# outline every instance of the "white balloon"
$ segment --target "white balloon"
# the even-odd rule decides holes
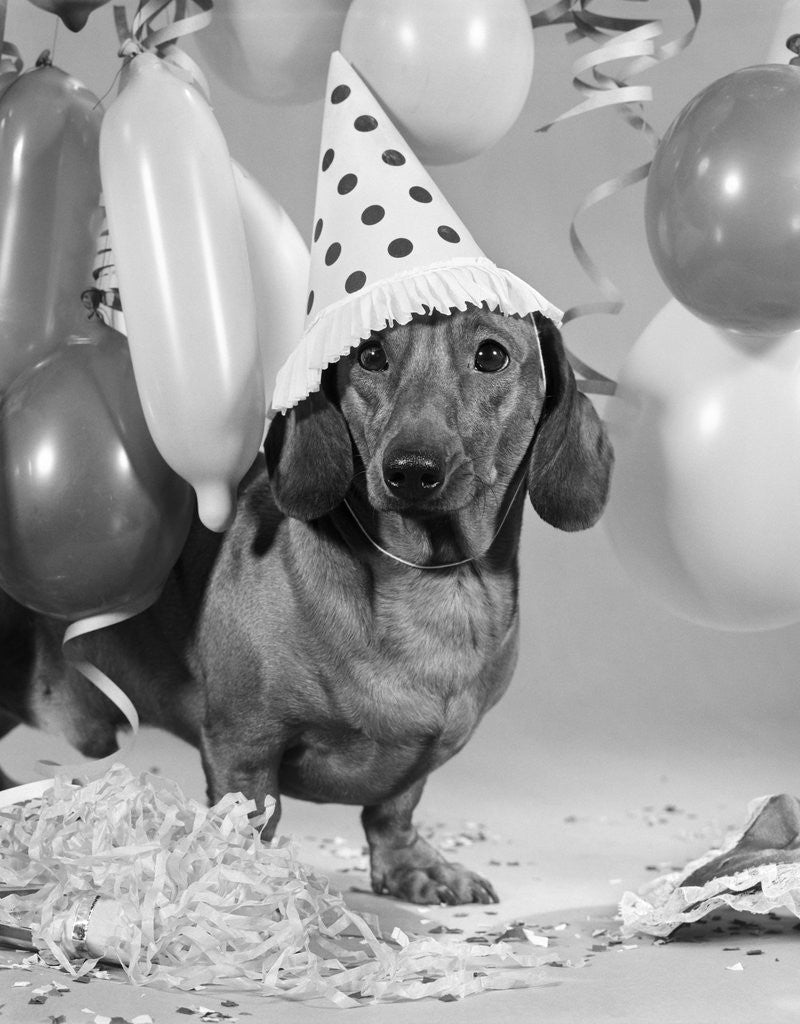
[[[270,402],[278,371],[299,341],[303,331],[306,310],[310,257],[308,248],[296,226],[285,211],[254,178],[233,160],[233,170],[244,226],[255,300],[257,326],[268,418],[272,417]]]
[[[265,404],[259,363],[255,303],[245,232],[227,144],[207,102],[193,86],[172,73],[164,61],[147,52],[136,55],[127,67],[121,91],[104,116],[100,136],[101,180],[136,382],[150,432],[164,460],[196,489],[199,517],[208,528],[219,532],[228,528],[235,517],[238,485],[258,454],[263,430]]]
[[[211,24],[194,36],[200,55],[226,83],[242,95],[267,103],[301,104],[320,99],[324,90],[330,54],[337,49],[350,0],[215,0]]]
[[[673,299],[660,311],[634,345],[620,372],[617,393],[609,408],[608,425],[617,456],[611,496],[604,520],[615,551],[633,579],[677,616],[716,629],[746,631],[774,628],[800,621],[800,331],[769,340],[730,333],[702,321]]]
[[[524,107],[531,87],[534,62],[534,37],[529,14],[523,0],[352,0],[342,31],[340,49],[374,93],[418,158],[429,165],[463,161],[493,146],[511,129]]]

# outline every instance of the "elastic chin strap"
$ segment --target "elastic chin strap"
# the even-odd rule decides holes
[[[345,497],[343,503],[363,535],[373,548],[386,557],[399,564],[422,571],[450,569],[474,562],[486,556],[493,546],[504,526],[522,488],[527,478],[527,469],[528,461],[527,457],[521,466],[523,470],[514,492],[486,550],[480,554],[449,563],[442,563],[424,564],[412,562],[392,553],[377,543],[361,522]]]
[[[547,377],[541,343],[533,312],[529,312],[526,317],[529,321],[533,329],[534,333],[542,378],[542,393],[547,394]]]

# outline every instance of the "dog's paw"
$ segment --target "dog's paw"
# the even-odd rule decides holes
[[[443,904],[454,905],[472,903],[490,904],[498,902],[498,897],[490,882],[459,864],[443,862],[424,867],[405,865],[397,866],[373,886],[376,892],[386,893],[406,902],[421,904]]]

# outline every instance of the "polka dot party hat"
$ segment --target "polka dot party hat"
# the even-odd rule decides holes
[[[312,242],[307,312],[302,339],[278,373],[272,403],[274,410],[285,411],[320,388],[321,371],[377,329],[409,322],[415,313],[445,312],[483,303],[506,314],[526,315],[537,310],[560,324],[562,313],[525,282],[494,264],[484,254],[352,66],[338,51],[331,56],[324,114]]]

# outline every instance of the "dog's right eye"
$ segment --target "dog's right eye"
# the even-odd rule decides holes
[[[358,352],[358,360],[361,366],[365,369],[372,372],[382,371],[388,369],[388,362],[385,351],[380,343],[371,341],[363,345]]]
[[[483,373],[495,373],[505,369],[509,362],[509,356],[505,348],[499,343],[493,339],[487,339],[480,344],[475,356],[474,365],[477,370]]]

